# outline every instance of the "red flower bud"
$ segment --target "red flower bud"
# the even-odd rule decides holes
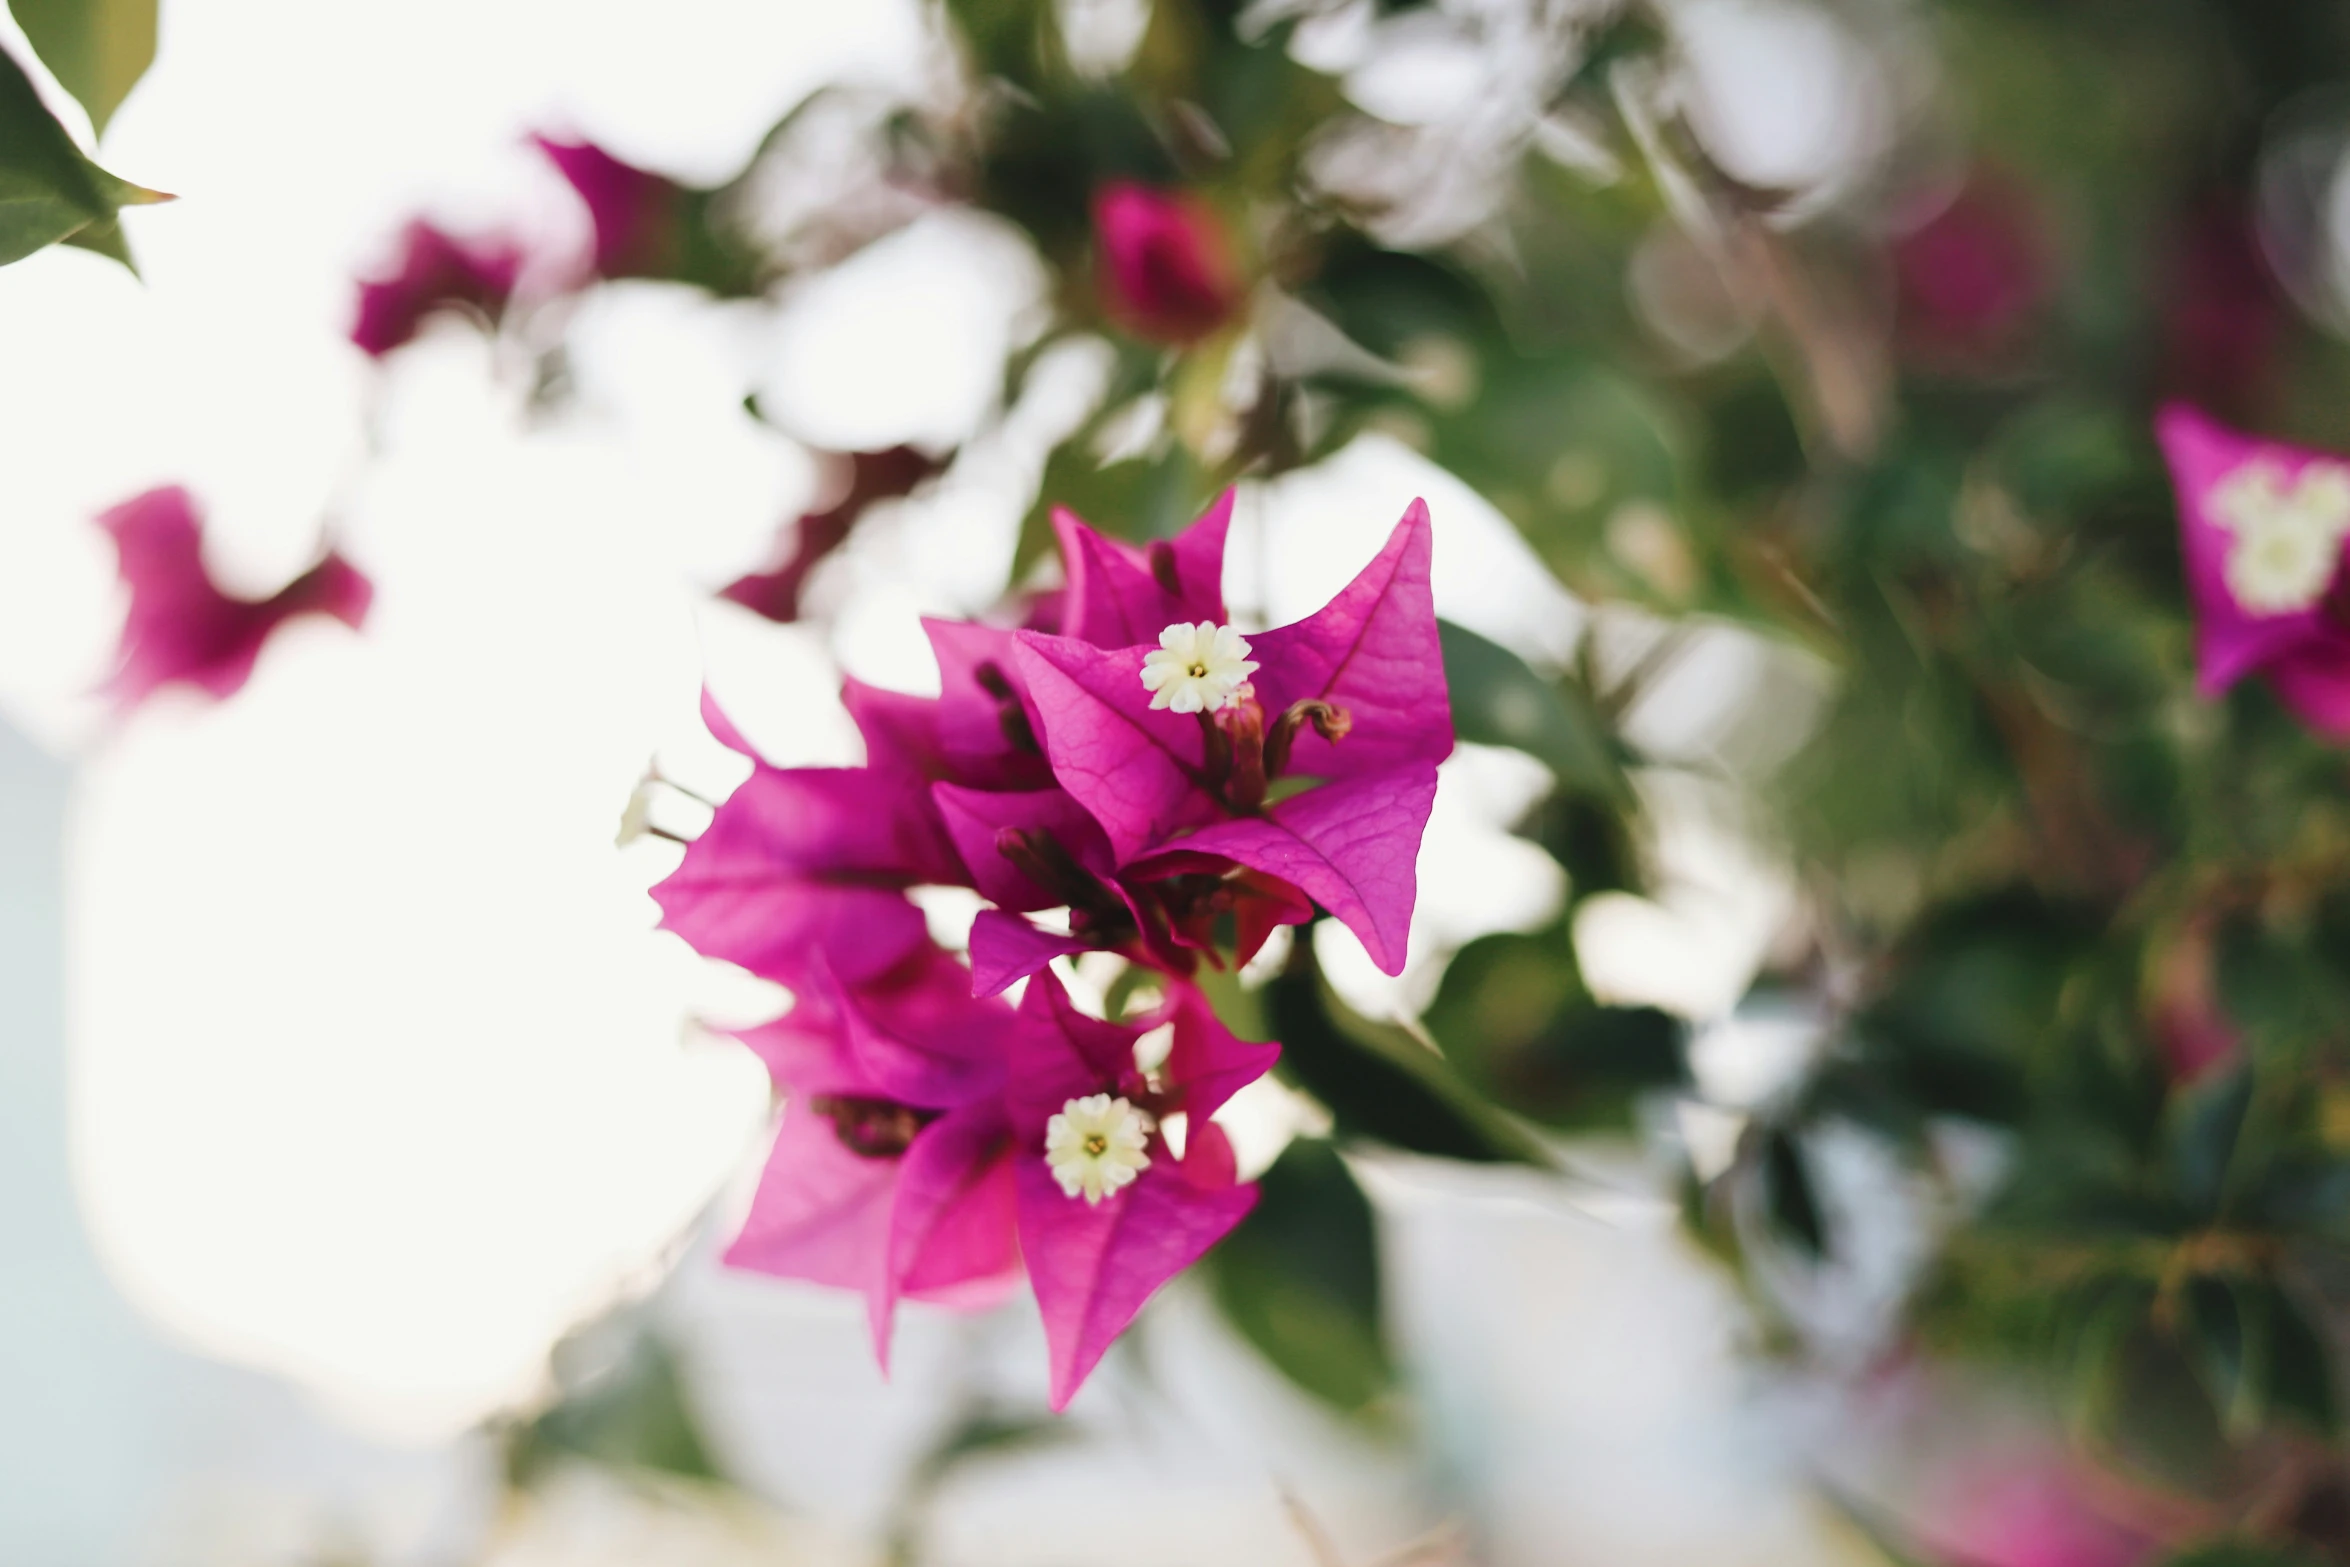
[[[1113,182],[1097,190],[1093,205],[1100,282],[1105,310],[1119,325],[1139,337],[1171,344],[1190,343],[1210,334],[1235,315],[1244,291],[1223,227],[1214,212],[1194,197],[1128,182]]]

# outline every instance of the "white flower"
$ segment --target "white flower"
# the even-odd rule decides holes
[[[2305,610],[2322,598],[2336,571],[2345,534],[2350,534],[2350,471],[2334,463],[2312,462],[2291,480],[2274,460],[2256,457],[2228,474],[2210,492],[2206,511],[2215,524],[2234,533],[2224,565],[2225,584],[2240,606],[2254,615],[2277,615]]]
[[[2305,610],[2322,598],[2339,562],[2339,538],[2293,521],[2277,520],[2239,531],[2229,549],[2223,570],[2227,587],[2240,606],[2254,615],[2272,616]]]
[[[1248,679],[1260,666],[1249,659],[1250,645],[1235,629],[1204,620],[1198,624],[1176,623],[1162,630],[1159,647],[1146,654],[1141,672],[1142,685],[1153,694],[1151,707],[1182,713],[1213,713],[1235,704],[1247,688]]]
[[[2297,477],[2288,480],[2281,465],[2271,458],[2255,457],[2231,471],[2211,489],[2206,506],[2215,524],[2234,531],[2255,530],[2272,523],[2293,522],[2339,538],[2350,533],[2350,470],[2337,463],[2316,460],[2305,465]]]
[[[1045,1153],[1048,1166],[1067,1197],[1083,1196],[1090,1206],[1132,1183],[1151,1162],[1145,1150],[1152,1125],[1150,1116],[1123,1098],[1099,1094],[1070,1100],[1046,1124]]]

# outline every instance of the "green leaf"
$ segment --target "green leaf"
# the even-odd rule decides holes
[[[1572,949],[1563,927],[1527,935],[1505,934],[1479,938],[1456,955],[1426,1016],[1428,1028],[1467,1083],[1514,1112],[1560,1129],[1625,1128],[1639,1093],[1685,1083],[1681,1024],[1657,1009],[1604,1006],[1593,999],[1575,971]]]
[[[623,1469],[647,1470],[706,1480],[722,1476],[700,1433],[674,1353],[655,1335],[635,1331],[615,1362],[581,1378],[555,1404],[511,1436],[506,1462],[511,1479],[524,1484],[560,1460],[584,1459]],[[588,1330],[588,1336],[558,1346],[556,1362],[558,1377],[583,1344],[619,1329],[606,1325]]]
[[[1812,1258],[1823,1258],[1829,1251],[1829,1236],[1806,1159],[1793,1133],[1776,1127],[1768,1133],[1761,1169],[1766,1212],[1779,1233]]]
[[[1377,1232],[1371,1208],[1336,1149],[1325,1140],[1294,1140],[1261,1179],[1259,1200],[1249,1217],[1206,1258],[1209,1280],[1225,1316],[1270,1362],[1306,1391],[1343,1410],[1360,1411],[1392,1386],[1393,1370],[1385,1342]]]
[[[89,250],[118,262],[136,275],[137,268],[122,232],[119,219],[111,217],[91,223],[67,236],[61,243]]]
[[[2331,1438],[2338,1431],[2340,1420],[2336,1392],[2337,1373],[2327,1338],[2291,1293],[2272,1283],[2263,1288],[2265,1321],[2268,1329],[2268,1408],[2275,1413],[2286,1415]]]
[[[157,37],[157,0],[11,0],[11,9],[35,51],[59,81],[88,110],[94,131],[102,134],[108,121],[153,61]]]
[[[1466,1085],[1445,1058],[1399,1029],[1375,1024],[1351,1014],[1324,985],[1312,957],[1311,926],[1300,927],[1288,968],[1258,992],[1270,1034],[1283,1044],[1279,1070],[1330,1109],[1340,1137],[1365,1137],[1418,1153],[1477,1162],[1515,1162],[1547,1167],[1555,1163],[1540,1141]]]
[[[2269,1297],[2261,1290],[2213,1277],[2195,1279],[2184,1292],[2185,1320],[2190,1358],[2230,1439],[2241,1440],[2256,1431],[2265,1414],[2271,1343]]]
[[[2197,1214],[2214,1214],[2221,1206],[2252,1100],[2253,1078],[2249,1065],[2241,1065],[2176,1097],[2169,1152],[2178,1195]]]
[[[1584,692],[1546,681],[1509,650],[1459,626],[1440,621],[1440,637],[1456,732],[1465,741],[1516,748],[1548,764],[1565,789],[1620,803],[1630,800],[1630,791],[1602,720]]]
[[[94,227],[111,227],[119,207],[170,198],[125,182],[87,160],[41,101],[30,79],[12,57],[0,50],[0,266]],[[100,231],[85,242],[85,246],[127,261],[119,231],[110,236]]]

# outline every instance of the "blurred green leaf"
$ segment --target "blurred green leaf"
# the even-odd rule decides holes
[[[1456,955],[1425,1018],[1429,1029],[1469,1085],[1516,1113],[1559,1129],[1624,1129],[1638,1094],[1686,1083],[1681,1023],[1657,1009],[1607,1006],[1594,1001],[1579,979],[1566,930],[1558,927],[1531,935],[1503,934],[1479,938]]]
[[[1102,465],[1077,442],[1058,448],[1049,459],[1039,492],[1024,519],[1015,555],[1014,578],[1020,581],[1035,562],[1055,549],[1050,519],[1054,509],[1066,508],[1104,534],[1135,541],[1171,536],[1194,519],[1190,510],[1198,477],[1196,466],[1178,445],[1160,454]]]
[[[1408,1151],[1476,1162],[1517,1162],[1545,1166],[1555,1162],[1539,1141],[1469,1088],[1443,1057],[1398,1029],[1373,1024],[1350,1013],[1324,985],[1312,957],[1311,926],[1299,927],[1289,966],[1259,992],[1268,1029],[1283,1047],[1279,1070],[1330,1108],[1340,1137],[1368,1137]]]
[[[1563,787],[1622,805],[1632,794],[1601,717],[1581,689],[1546,681],[1509,650],[1449,621],[1438,623],[1456,733],[1465,741],[1516,748],[1548,764]]]
[[[111,116],[153,61],[157,36],[157,0],[10,0],[10,7],[30,44],[57,79],[88,110],[94,131],[102,134]]]
[[[895,1504],[884,1559],[893,1567],[910,1567],[927,1559],[922,1548],[936,1495],[948,1479],[971,1463],[1048,1448],[1069,1441],[1073,1432],[1064,1420],[1042,1415],[1008,1412],[982,1405],[960,1413],[922,1453],[909,1472]]]
[[[2181,1094],[2175,1100],[2169,1151],[2180,1199],[2196,1214],[2215,1214],[2222,1203],[2252,1100],[2253,1078],[2249,1064],[2242,1064]]]
[[[507,1450],[508,1475],[518,1484],[526,1484],[563,1459],[584,1459],[624,1469],[650,1470],[697,1479],[719,1479],[721,1474],[701,1434],[673,1351],[653,1333],[634,1330],[616,1362],[584,1378],[547,1410],[514,1433]],[[558,1376],[567,1351],[576,1354],[578,1341],[557,1348]],[[590,1331],[599,1336],[614,1330],[601,1325]]]
[[[1775,1127],[1766,1132],[1760,1171],[1766,1213],[1777,1231],[1811,1257],[1822,1258],[1830,1252],[1830,1238],[1806,1157],[1797,1138],[1788,1129]]]
[[[1300,1387],[1342,1410],[1362,1410],[1391,1386],[1394,1372],[1386,1348],[1377,1232],[1371,1207],[1332,1143],[1298,1138],[1262,1176],[1255,1210],[1207,1257],[1208,1278],[1226,1318],[1270,1361]]]
[[[2271,1281],[2261,1286],[2268,1337],[2268,1409],[2287,1415],[2325,1437],[2336,1438],[2340,1427],[2340,1410],[2331,1335],[2289,1291]]]
[[[2256,1429],[2265,1414],[2270,1338],[2266,1295],[2256,1288],[2239,1288],[2232,1280],[2203,1278],[2192,1281],[2184,1292],[2184,1325],[2192,1355],[2228,1435],[2240,1440]]]
[[[0,265],[5,265],[94,225],[111,226],[120,206],[170,199],[124,182],[88,161],[40,100],[29,78],[13,58],[0,50]],[[93,236],[88,247],[127,261],[118,234]]]

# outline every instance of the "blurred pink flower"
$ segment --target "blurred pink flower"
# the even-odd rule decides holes
[[[719,596],[777,622],[791,622],[799,617],[801,595],[809,572],[844,541],[866,508],[877,501],[905,496],[944,467],[943,463],[911,447],[901,446],[879,451],[847,454],[848,482],[844,493],[829,505],[800,515],[787,531],[781,559],[772,569],[745,575],[722,589]]]
[[[2209,930],[2197,925],[2160,955],[2154,981],[2153,1032],[2164,1064],[2173,1082],[2190,1083],[2236,1059],[2242,1043],[2241,1034],[2220,1003],[2214,973],[2214,954]]]
[[[2155,429],[2171,471],[2179,504],[2184,567],[2195,616],[2200,689],[2214,697],[2250,673],[2262,673],[2285,704],[2313,728],[2334,739],[2350,739],[2350,634],[2335,603],[2344,543],[2350,535],[2350,463],[2334,455],[2240,435],[2181,403],[2160,412]]]
[[[593,228],[592,267],[598,278],[668,278],[676,273],[683,251],[684,188],[665,177],[625,163],[592,143],[559,141],[539,134],[530,138],[585,203]]]
[[[120,576],[131,595],[115,672],[104,688],[122,709],[137,705],[165,685],[188,685],[224,700],[249,679],[264,644],[280,625],[303,614],[328,615],[356,629],[364,620],[374,593],[370,581],[338,553],[332,552],[266,600],[253,601],[227,595],[212,581],[201,557],[201,524],[187,490],[169,485],[147,492],[108,510],[97,519],[116,544]]]
[[[2270,380],[2289,316],[2261,255],[2254,220],[2239,199],[2218,194],[2197,205],[2182,223],[2162,306],[2165,383],[2179,395],[2232,411],[2253,402]]]
[[[387,273],[360,282],[351,340],[368,355],[379,358],[413,340],[430,314],[457,309],[495,323],[515,290],[523,259],[520,249],[506,240],[464,241],[424,220],[414,220],[403,231],[398,258]]]
[[[2136,1567],[2158,1555],[2157,1540],[2091,1507],[2089,1482],[2052,1458],[2044,1464],[1985,1475],[1958,1490],[1940,1510],[1943,1521],[1921,1532],[1936,1558],[1952,1567]]]
[[[1093,200],[1093,213],[1100,282],[1105,308],[1113,320],[1138,337],[1171,344],[1185,344],[1211,334],[1236,313],[1245,294],[1222,223],[1206,204],[1189,195],[1119,180],[1100,187]]]
[[[2052,291],[2055,278],[2040,220],[2024,189],[1999,176],[1979,171],[1948,205],[1898,238],[1892,248],[1901,336],[1910,352],[1929,361],[1980,366],[2008,359],[2024,344],[2028,330]]]
[[[1271,1068],[1279,1047],[1242,1041],[1229,1034],[1197,991],[1178,983],[1163,1010],[1132,1025],[1113,1024],[1078,1013],[1047,969],[1030,980],[1010,1049],[1007,1106],[1014,1137],[1020,1244],[1043,1316],[1051,1368],[1049,1398],[1055,1411],[1065,1407],[1111,1343],[1159,1288],[1221,1239],[1255,1205],[1256,1187],[1237,1182],[1230,1143],[1209,1117],[1236,1091]],[[1101,1147],[1057,1147],[1053,1122],[1088,1111],[1122,1121],[1135,1140],[1118,1179],[1088,1186],[1074,1169]],[[1172,1023],[1170,1051],[1159,1071],[1147,1073],[1136,1063],[1135,1046],[1143,1033]],[[1186,1130],[1180,1159],[1170,1149],[1167,1122],[1181,1115]]]
[[[1232,643],[1245,663],[1225,663],[1225,644],[1202,641],[1211,624],[1169,626],[1158,647],[1101,648],[1071,637],[1019,632],[1017,660],[1057,783],[1099,823],[1121,876],[1135,882],[1209,872],[1228,862],[1303,892],[1352,929],[1384,972],[1401,972],[1416,891],[1416,855],[1436,788],[1436,766],[1453,748],[1453,730],[1430,585],[1431,529],[1425,504],[1415,500],[1377,557],[1322,610],[1304,620]],[[1269,784],[1287,776],[1321,781],[1267,805]],[[1204,708],[1166,699],[1185,684]],[[1194,677],[1153,686],[1151,677],[1186,670]]]

